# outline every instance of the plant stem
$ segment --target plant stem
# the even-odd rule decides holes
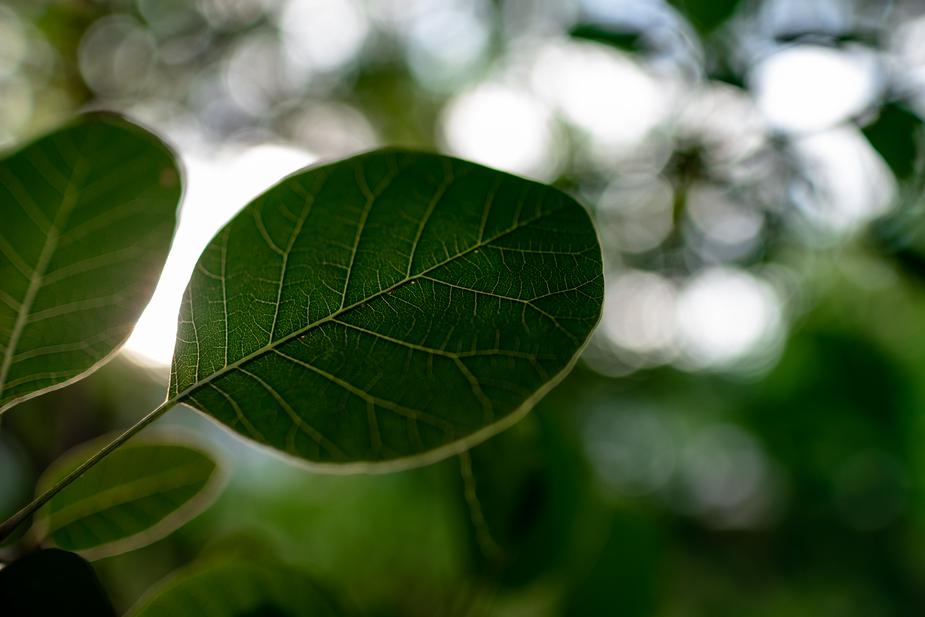
[[[157,419],[176,404],[175,400],[169,399],[150,412],[95,454],[17,512],[0,525],[0,542],[2,542],[14,532],[18,526],[65,488],[139,432]]]

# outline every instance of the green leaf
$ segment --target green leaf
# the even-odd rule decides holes
[[[80,615],[90,615],[101,617],[115,616],[115,612],[91,565],[75,554],[56,549],[48,549],[32,553],[0,570],[0,614],[18,617],[38,617]]]
[[[328,617],[342,614],[317,586],[298,571],[284,566],[234,558],[223,560],[213,559],[193,565],[177,573],[148,592],[128,613],[128,617],[199,617],[205,615],[212,617]]]
[[[429,154],[382,150],[293,175],[255,200],[218,234],[203,253],[183,299],[169,397],[203,411],[251,439],[311,463],[367,468],[372,465],[396,467],[433,461],[476,444],[516,421],[567,372],[600,316],[603,287],[600,249],[590,219],[579,204],[558,190],[460,160]]]
[[[512,429],[474,448],[468,453],[469,464],[463,459],[461,469],[462,486],[456,491],[460,501],[467,501],[470,568],[478,574],[492,572],[493,584],[510,588],[526,585],[561,567],[572,544],[581,505],[586,499],[588,475],[575,436],[567,425],[554,415],[555,408],[547,405],[548,398],[535,413]]]
[[[701,35],[708,35],[728,20],[736,12],[742,0],[669,0],[669,4],[673,5],[691,24]]]
[[[175,224],[175,212],[180,195],[180,175],[173,156],[157,138],[125,120],[110,115],[94,114],[80,117],[69,126],[37,140],[0,161],[0,400],[0,412],[22,401],[80,379],[105,362],[126,339],[150,297],[164,263]]]
[[[925,141],[925,124],[919,115],[901,103],[891,102],[881,107],[875,120],[862,128],[863,133],[873,147],[884,159],[899,181],[906,181],[914,178],[921,169],[923,145]]]
[[[211,503],[222,483],[219,464],[206,452],[175,438],[146,438],[128,443],[108,456],[51,500],[38,514],[36,528],[40,536],[67,550],[79,551],[89,558],[98,558],[132,550],[160,539],[198,515]],[[40,493],[92,455],[107,440],[98,440],[78,447],[60,459],[44,474],[39,483]]]

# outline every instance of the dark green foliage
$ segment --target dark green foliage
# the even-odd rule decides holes
[[[686,19],[703,35],[709,34],[715,30],[733,15],[741,3],[741,0],[669,0],[670,4],[677,8]]]
[[[567,371],[600,316],[603,288],[600,249],[587,213],[572,199],[554,189],[449,157],[383,150],[291,176],[250,204],[205,249],[184,297],[168,396],[207,413],[249,438],[308,462],[337,465],[418,464],[464,450],[516,421]]]
[[[631,52],[639,51],[645,45],[642,35],[639,31],[615,29],[591,23],[577,25],[571,29],[570,34],[573,38],[595,42],[611,46],[618,49]]]
[[[894,102],[881,107],[875,120],[863,127],[863,133],[900,181],[910,180],[919,171],[922,164],[924,131],[923,118],[903,104]]]

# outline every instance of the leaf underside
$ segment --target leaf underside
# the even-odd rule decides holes
[[[589,217],[577,202],[555,189],[466,162],[437,155],[387,150],[375,152],[292,175],[250,204],[218,234],[202,254],[183,299],[169,397],[205,412],[247,437],[305,461],[338,465],[411,464],[440,458],[478,442],[517,419],[568,368],[599,318],[603,291],[600,248]]]
[[[168,438],[161,437],[132,442],[115,451],[52,499],[38,514],[37,525],[41,535],[61,548],[82,553],[89,558],[97,558],[133,550],[162,538],[200,513],[210,503],[220,481],[218,465],[208,453],[194,446]],[[40,492],[48,488],[91,455],[106,441],[100,440],[77,448],[54,464],[43,476],[38,487]]]
[[[175,213],[180,194],[180,177],[173,156],[157,138],[125,120],[104,113],[83,116],[69,126],[33,142],[0,161],[0,412],[26,399],[74,381],[100,365],[126,340],[152,292],[165,261],[175,223]]]

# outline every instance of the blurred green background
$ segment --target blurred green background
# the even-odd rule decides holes
[[[439,150],[552,183],[576,195],[594,213],[605,252],[607,295],[602,323],[579,366],[525,421],[459,459],[387,476],[325,476],[309,473],[234,439],[188,409],[173,410],[165,419],[215,440],[233,468],[231,483],[218,503],[188,526],[144,550],[94,563],[120,611],[168,573],[211,554],[284,561],[319,581],[348,607],[370,616],[828,616],[921,615],[925,606],[925,207],[924,199],[925,7],[916,0],[6,0],[0,7],[0,144],[12,146],[92,107],[120,110],[162,134],[181,154],[188,182],[176,242],[156,296],[121,358],[85,381],[23,405],[5,417],[0,438],[0,510],[10,512],[27,500],[40,470],[69,447],[134,421],[162,399],[180,294],[203,244],[237,209],[280,177],[304,165],[388,144]]]

